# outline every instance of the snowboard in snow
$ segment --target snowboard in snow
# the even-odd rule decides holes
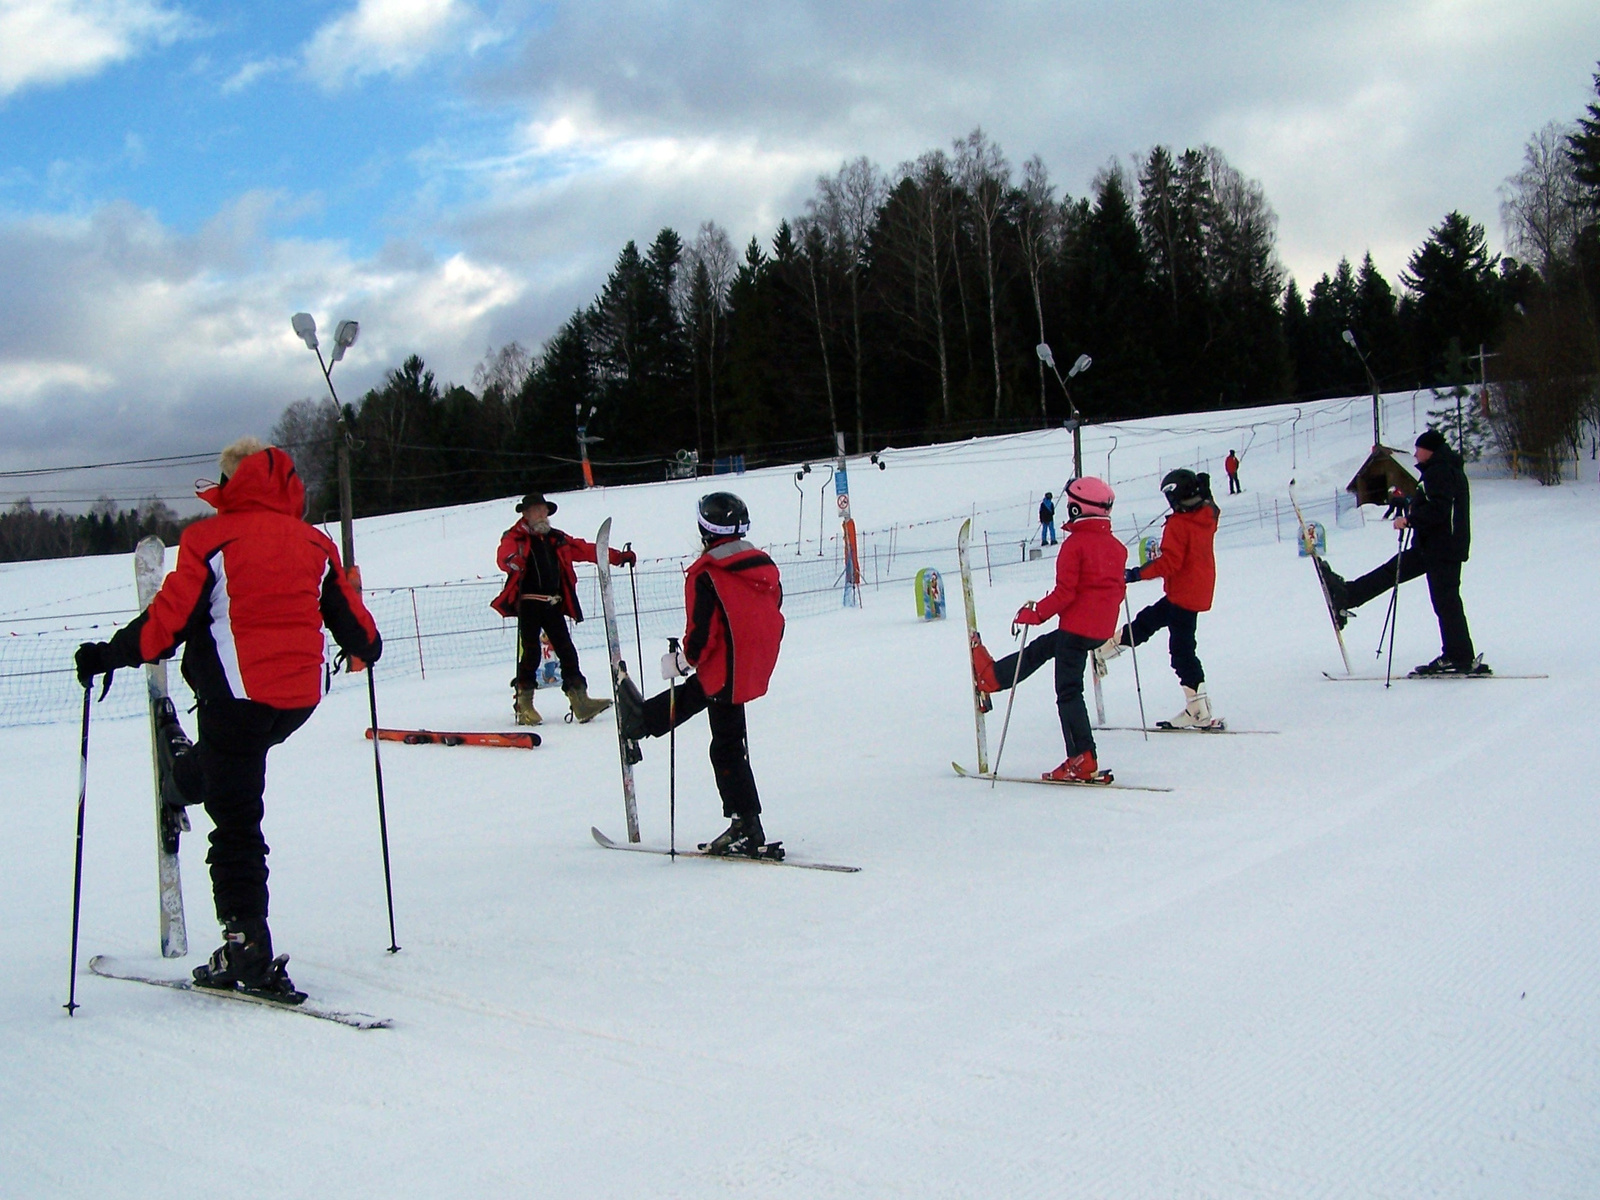
[[[985,713],[993,706],[989,696],[979,688],[972,662],[972,651],[980,642],[975,613],[975,601],[969,555],[969,548],[972,522],[969,517],[963,524],[958,534],[958,563],[963,595],[968,647],[969,682],[973,697],[977,747],[977,759],[980,771],[988,771],[988,754]]]
[[[154,786],[159,899],[159,929],[162,954],[166,958],[184,957],[188,952],[178,849],[180,832],[188,826],[183,808],[167,805],[163,796],[177,793],[176,781],[167,777],[159,747],[161,736],[160,721],[163,710],[169,703],[166,661],[144,665],[149,710]],[[165,574],[165,545],[154,535],[139,541],[133,559],[140,612],[147,609],[159,590]]]
[[[448,746],[464,745],[531,749],[542,744],[540,735],[529,731],[507,732],[443,732],[420,729],[401,729],[379,728],[376,733],[380,740],[400,742],[408,745],[437,744]],[[370,741],[374,732],[369,727],[363,733]]]
[[[98,976],[135,982],[223,1000],[247,1003],[259,1007],[292,1012],[358,1029],[389,1028],[392,1024],[391,1019],[376,1017],[366,1013],[329,1008],[311,999],[296,1005],[276,1001],[245,992],[197,987],[190,978],[176,978],[147,974],[135,964],[124,962],[113,957],[101,955],[90,958],[89,970]]]
[[[627,668],[621,654],[621,645],[609,561],[609,540],[612,522],[609,516],[601,525],[596,537],[596,557],[613,689],[613,707],[620,708],[622,682],[627,676]],[[643,759],[637,740],[623,737],[619,720],[617,726],[628,841],[637,844],[640,840],[633,766]]]
[[[1172,792],[1172,788],[1119,783],[1109,779],[1102,781],[1060,781],[1028,776],[999,776],[987,773],[974,773],[968,771],[958,763],[952,762],[952,766],[959,777],[990,782],[1037,784],[1052,787],[1065,787],[1128,790],[1151,792]]]
[[[1292,478],[1289,484],[1289,496],[1296,515],[1300,539],[1312,564],[1337,640],[1347,675],[1352,675],[1353,671],[1338,620],[1338,616],[1320,566],[1320,557],[1316,552],[1307,523],[1300,508],[1294,490],[1295,482]]]
[[[676,857],[691,858],[785,866],[840,873],[855,873],[860,871],[859,867],[799,860],[786,855],[782,858],[710,854],[700,850],[681,850],[676,850]],[[597,843],[604,848],[668,856],[674,854],[669,848],[615,842],[596,828],[591,827],[591,833]]]

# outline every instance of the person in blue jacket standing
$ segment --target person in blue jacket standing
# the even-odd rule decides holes
[[[1041,545],[1056,544],[1057,540],[1054,522],[1055,506],[1051,492],[1046,492],[1039,508],[1039,519],[1041,526]]]

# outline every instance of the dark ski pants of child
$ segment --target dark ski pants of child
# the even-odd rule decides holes
[[[1182,686],[1197,690],[1204,681],[1203,667],[1197,655],[1197,628],[1198,614],[1175,604],[1165,596],[1139,612],[1129,628],[1132,646],[1143,644],[1162,628],[1169,629],[1169,660]]]
[[[548,600],[531,597],[519,599],[518,624],[520,651],[517,673],[518,687],[531,691],[536,687],[541,654],[539,638],[542,631],[548,639],[560,665],[563,691],[568,691],[581,686],[586,688],[586,680],[581,671],[578,654],[571,637],[566,618],[559,605]]]
[[[262,834],[267,752],[293,734],[309,718],[315,707],[278,709],[255,701],[224,699],[199,702],[197,713],[199,738],[196,747],[204,782],[204,808],[214,824],[208,856],[216,911],[219,921],[241,921],[268,917],[267,856],[269,849]]]
[[[725,817],[757,817],[762,810],[748,755],[747,730],[744,705],[706,696],[697,676],[690,676],[677,686],[675,700],[670,689],[644,701],[643,722],[648,736],[659,738],[704,710],[707,714],[711,735],[709,754]]]
[[[1427,577],[1431,602],[1438,621],[1444,658],[1454,664],[1464,667],[1475,660],[1474,648],[1460,593],[1461,563],[1453,561],[1427,563],[1422,553],[1412,546],[1399,554],[1399,581],[1403,583],[1423,575]],[[1396,557],[1391,557],[1387,562],[1370,572],[1346,584],[1346,608],[1354,609],[1391,590],[1396,584]]]
[[[1101,641],[1058,630],[1044,633],[1029,643],[1020,654],[1012,654],[996,662],[995,673],[1002,690],[1028,677],[1052,658],[1055,662],[1055,682],[1058,714],[1069,757],[1096,749],[1084,697],[1084,672],[1089,654]]]

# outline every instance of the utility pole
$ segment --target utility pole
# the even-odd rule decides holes
[[[579,445],[584,486],[587,489],[595,486],[588,450],[588,444],[603,441],[603,437],[587,435],[587,427],[597,410],[597,406],[591,404],[586,417],[581,402],[574,406],[577,417],[577,441]]]
[[[1070,416],[1064,426],[1072,431],[1074,451],[1074,478],[1081,478],[1083,472],[1081,434],[1082,419],[1065,381],[1087,370],[1092,364],[1091,356],[1081,353],[1064,379],[1057,368],[1051,348],[1047,343],[1041,342],[1036,347],[1036,353],[1041,363],[1049,367],[1057,379],[1068,401]]]
[[[1371,386],[1373,398],[1373,448],[1381,447],[1381,390],[1365,355],[1359,346],[1352,330],[1345,329],[1342,336],[1344,341],[1356,352]]]

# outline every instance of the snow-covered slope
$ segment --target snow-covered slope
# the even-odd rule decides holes
[[[1358,403],[1304,409],[1291,447],[1294,410],[1204,415],[1086,437],[1086,466],[1112,465],[1122,533],[1160,513],[1159,471],[1221,455],[1257,432],[1220,546],[1218,604],[1199,629],[1211,691],[1232,723],[1276,736],[1209,738],[1102,733],[1101,756],[1124,780],[1174,786],[1173,793],[1058,791],[958,780],[948,762],[974,758],[961,622],[917,623],[908,582],[867,589],[862,606],[792,620],[771,696],[750,707],[751,747],[769,832],[799,854],[862,866],[855,876],[617,854],[593,845],[588,825],[623,835],[613,725],[549,725],[536,752],[386,746],[384,755],[400,955],[388,946],[363,687],[338,687],[308,726],[272,755],[268,797],[275,936],[301,984],[329,1002],[394,1017],[394,1029],[363,1033],[136,985],[82,977],[76,1018],[64,1017],[78,747],[75,722],[0,730],[11,821],[0,854],[0,1195],[161,1195],[256,1188],[294,1195],[843,1196],[1591,1196],[1600,1166],[1595,1124],[1600,903],[1589,708],[1600,664],[1594,486],[1475,481],[1474,552],[1462,589],[1477,642],[1496,668],[1551,678],[1481,683],[1327,683],[1339,659],[1310,567],[1270,514],[1292,472],[1322,509],[1334,566],[1351,575],[1393,552],[1388,525],[1334,522],[1332,498],[1371,443],[1369,412]],[[894,532],[906,568],[946,564],[958,521],[976,509],[994,544],[1023,537],[1040,493],[1067,477],[1071,442],[1059,433],[886,454],[887,471],[850,464],[857,521]],[[92,727],[82,947],[176,970],[158,960],[146,726],[107,719]],[[511,510],[505,503],[361,522],[357,546],[370,588],[480,576]],[[378,677],[384,723],[504,728],[507,666]],[[562,496],[557,525],[587,534],[608,514],[647,556],[687,551],[699,481]],[[817,473],[807,477],[802,541],[791,469],[733,480],[781,561],[817,555]],[[127,558],[11,568],[0,575],[3,609],[35,615],[51,598],[125,586]],[[1020,689],[1003,761],[1018,772],[1048,769],[1062,756],[1047,672]],[[721,823],[699,721],[677,738],[679,844],[714,834]],[[979,620],[997,651],[1014,608],[1049,589],[1050,552],[979,577]],[[639,773],[645,839],[668,839],[668,747],[652,741]],[[1398,667],[1435,655],[1437,634],[1420,581],[1400,596]],[[212,946],[201,828],[184,845],[192,945]],[[1138,658],[1148,715],[1169,716],[1182,701],[1158,641]],[[1106,686],[1110,722],[1138,723],[1132,663],[1124,656]],[[1376,602],[1350,626],[1351,657],[1370,667],[1383,615]],[[1410,441],[1406,396],[1388,414],[1391,445]]]

